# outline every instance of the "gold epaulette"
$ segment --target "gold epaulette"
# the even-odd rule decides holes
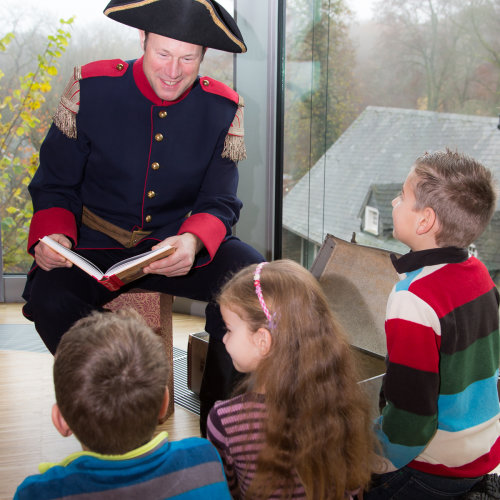
[[[69,138],[76,139],[77,135],[76,122],[76,116],[79,112],[80,100],[80,79],[100,76],[113,77],[124,76],[129,64],[120,59],[107,60],[96,61],[80,66],[76,66],[70,79],[62,95],[58,106],[53,117],[54,123],[61,132]]]
[[[246,148],[244,140],[244,100],[242,96],[239,96],[238,107],[234,118],[224,142],[224,148],[222,153],[222,157],[229,158],[236,162],[246,159]]]
[[[232,161],[237,162],[246,159],[246,149],[244,141],[244,99],[235,91],[227,85],[210,77],[205,76],[200,78],[200,83],[201,87],[204,91],[224,97],[232,101],[238,106],[232,123],[225,139],[224,148],[222,153],[222,157],[231,159]]]
[[[74,72],[67,85],[62,95],[58,106],[53,116],[53,122],[61,132],[69,138],[76,139],[77,135],[76,126],[76,116],[79,110],[80,98],[80,90],[81,68],[78,66],[74,68]]]

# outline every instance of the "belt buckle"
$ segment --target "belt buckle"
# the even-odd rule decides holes
[[[150,233],[145,231],[139,230],[134,230],[136,231],[132,231],[130,240],[129,247],[132,247],[136,245],[142,238],[146,236],[146,235]]]

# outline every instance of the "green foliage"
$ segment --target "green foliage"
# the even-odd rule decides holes
[[[60,20],[60,25],[55,34],[47,37],[47,44],[42,53],[37,56],[36,69],[18,77],[16,88],[2,88],[3,73],[0,68],[0,213],[2,237],[4,271],[11,273],[25,272],[33,260],[26,252],[29,225],[32,215],[32,207],[27,187],[35,172],[38,165],[38,152],[41,144],[33,142],[33,131],[37,130],[39,136],[44,136],[50,125],[51,120],[47,110],[43,106],[47,95],[51,90],[51,80],[58,74],[57,67],[58,59],[64,54],[72,34],[65,29],[73,23],[73,17],[68,20]],[[0,40],[0,52],[5,52],[15,37],[14,33],[9,33]]]

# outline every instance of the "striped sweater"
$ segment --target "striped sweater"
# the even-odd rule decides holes
[[[252,393],[239,396],[227,401],[218,401],[210,411],[207,426],[207,437],[215,445],[221,456],[227,479],[233,498],[244,498],[250,483],[255,476],[257,457],[264,441],[263,422],[266,417],[266,409],[263,395]],[[306,499],[305,491],[297,476],[295,480],[296,485],[293,494],[292,499]],[[281,498],[278,490],[271,498]]]
[[[476,477],[492,471],[500,463],[500,411],[497,384],[500,354],[499,339],[498,292],[484,265],[474,257],[468,258],[466,250],[452,247],[410,253],[393,262],[402,280],[394,286],[388,300],[385,325],[387,341],[388,362],[383,391],[387,402],[376,427],[386,456],[395,468],[406,466],[431,474],[455,477]]]
[[[103,500],[122,499],[141,500],[174,498],[180,500],[230,500],[230,495],[219,456],[214,448],[207,440],[199,438],[190,438],[174,442],[168,442],[166,432],[162,432],[152,440],[139,448],[123,455],[111,456],[86,451],[74,453],[58,464],[41,464],[39,468],[42,474],[30,476],[19,486],[14,497],[15,500],[79,499],[88,498],[95,500]]]

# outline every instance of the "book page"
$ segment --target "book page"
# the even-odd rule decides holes
[[[52,249],[64,257],[75,265],[95,278],[99,280],[103,277],[103,274],[98,267],[88,260],[62,245],[53,239],[48,236],[45,236],[39,240],[46,244]]]
[[[174,247],[168,246],[161,247],[155,250],[148,251],[138,255],[123,260],[115,264],[108,269],[105,274],[107,276],[116,275],[130,268],[139,264],[142,264],[141,268],[152,262],[168,255],[174,251]]]

